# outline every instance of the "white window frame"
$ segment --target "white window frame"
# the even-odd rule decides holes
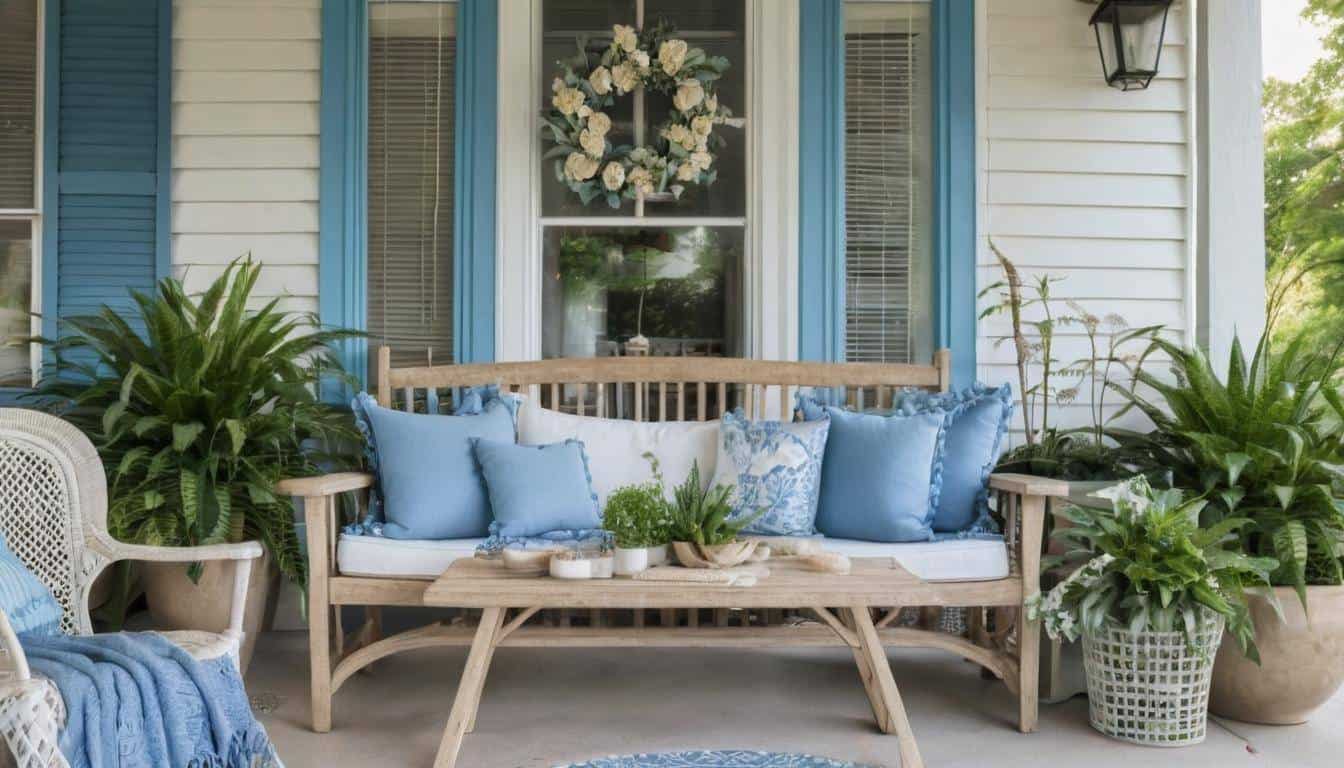
[[[37,6],[36,45],[36,76],[34,150],[34,205],[30,208],[0,208],[0,221],[30,221],[32,262],[30,288],[30,334],[35,337],[42,334],[42,293],[43,237],[44,163],[43,150],[45,99],[45,56],[46,3],[34,0]],[[33,343],[29,349],[31,377],[31,383],[35,385],[41,373],[42,359],[41,345]]]
[[[746,0],[746,61],[733,63],[746,68],[747,124],[741,140],[747,141],[746,217],[541,217],[540,69],[542,0],[521,0],[499,4],[499,75],[496,300],[496,360],[540,360],[542,311],[542,226],[744,226],[745,356],[763,359],[796,359],[798,344],[798,275],[797,252],[798,171],[798,36],[799,0]]]

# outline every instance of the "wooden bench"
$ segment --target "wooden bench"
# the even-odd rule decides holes
[[[753,418],[791,419],[794,393],[805,386],[840,390],[855,407],[889,407],[900,388],[915,387],[944,392],[949,386],[950,353],[941,349],[930,366],[890,364],[785,362],[722,358],[605,358],[457,365],[392,369],[387,348],[378,350],[377,398],[381,405],[409,410],[446,410],[455,388],[495,384],[551,408],[584,415],[614,417],[619,406],[633,420],[707,420],[739,406]],[[1021,475],[991,475],[990,485],[1004,526],[1010,575],[994,581],[920,582],[909,603],[888,606],[874,625],[885,646],[940,648],[962,656],[1003,680],[1019,699],[1018,728],[1027,733],[1036,727],[1039,626],[1025,616],[1024,601],[1039,590],[1041,540],[1047,498],[1068,493],[1064,483]],[[364,497],[374,478],[358,472],[284,481],[281,491],[303,499],[309,558],[308,593],[313,730],[330,731],[332,696],[352,674],[381,658],[405,650],[471,643],[475,631],[470,624],[434,624],[383,638],[380,609],[385,606],[421,606],[432,579],[370,578],[340,574],[335,559],[339,534],[338,497],[351,492]],[[590,612],[586,627],[548,626],[539,621],[514,633],[512,642],[546,644],[548,633],[584,633],[583,645],[631,645],[631,633],[643,633],[652,643],[689,646],[828,645],[835,641],[831,632],[783,621],[779,607],[743,605],[749,612],[738,627],[728,627],[729,609],[718,607],[702,626],[700,610],[657,609],[658,626],[648,626],[643,610],[634,612],[627,627]],[[909,606],[968,607],[968,638],[897,625],[898,609]],[[343,606],[364,606],[366,619],[347,635],[340,620]]]

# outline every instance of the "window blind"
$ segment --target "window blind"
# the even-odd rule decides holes
[[[36,207],[34,197],[34,168],[36,140],[37,32],[37,2],[33,0],[0,0],[0,209],[30,209]]]
[[[371,4],[368,79],[368,234],[367,327],[371,346],[390,345],[394,367],[453,361],[454,175],[455,127],[455,7],[438,1]]]
[[[931,337],[927,322],[931,293],[926,252],[931,192],[928,184],[929,128],[925,20],[908,15],[899,19],[867,19],[847,30],[845,42],[845,257],[845,352],[847,361],[909,362],[926,353]]]

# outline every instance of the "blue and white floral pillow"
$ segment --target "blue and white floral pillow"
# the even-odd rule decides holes
[[[721,422],[719,453],[712,485],[730,487],[734,520],[760,512],[760,516],[746,528],[744,532],[761,535],[814,536],[820,484],[821,466],[830,425],[828,420],[806,422],[750,421],[739,412],[725,414]]]

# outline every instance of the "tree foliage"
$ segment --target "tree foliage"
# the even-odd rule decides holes
[[[1289,295],[1288,314],[1279,325],[1279,333],[1286,336],[1305,328],[1311,338],[1322,341],[1344,335],[1344,128],[1344,7],[1344,0],[1309,0],[1302,15],[1323,31],[1323,55],[1302,79],[1291,83],[1270,78],[1264,87],[1266,260],[1271,282],[1309,261],[1330,264],[1295,284]]]

